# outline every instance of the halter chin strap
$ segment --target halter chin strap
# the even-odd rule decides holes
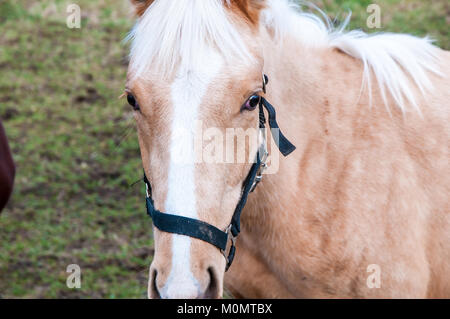
[[[242,211],[247,202],[248,196],[256,187],[262,179],[262,175],[267,166],[266,162],[268,155],[265,135],[264,131],[266,120],[264,112],[264,107],[270,116],[268,121],[272,135],[281,153],[286,157],[295,150],[295,146],[289,142],[280,130],[276,120],[276,113],[274,107],[263,97],[261,97],[259,108],[260,129],[261,129],[264,139],[259,149],[256,157],[256,161],[252,166],[248,175],[243,184],[241,197],[235,209],[230,225],[223,231],[214,226],[202,221],[181,216],[163,213],[155,209],[152,193],[151,185],[144,172],[144,181],[146,185],[146,201],[147,213],[152,219],[155,227],[164,232],[182,235],[198,239],[206,242],[217,247],[222,253],[227,261],[226,270],[228,270],[234,259],[236,248],[236,239],[240,232],[240,219]],[[226,252],[228,241],[232,242],[231,243],[228,253]],[[267,76],[264,75],[264,88],[267,83]]]

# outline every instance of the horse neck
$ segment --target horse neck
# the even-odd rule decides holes
[[[357,107],[362,80],[362,66],[360,62],[338,51],[324,48],[313,48],[306,46],[296,39],[286,39],[279,45],[268,36],[264,37],[265,73],[270,77],[266,99],[276,108],[279,125],[284,134],[298,149],[286,158],[280,157],[279,162],[280,166],[277,174],[265,176],[254,196],[250,200],[248,212],[243,215],[243,224],[265,233],[276,232],[294,219],[308,218],[308,214],[315,215],[317,207],[308,207],[304,192],[310,192],[309,197],[322,198],[313,187],[320,187],[328,180],[337,180],[338,168],[344,161],[345,148],[337,150],[327,148],[333,139],[342,138],[342,135],[332,136],[339,126],[346,125],[349,129],[354,118],[361,114]],[[319,172],[312,176],[307,175],[312,170],[310,161],[334,158],[336,171],[327,172],[322,169],[328,165],[322,165]],[[324,207],[323,211],[333,211],[331,207]],[[271,154],[277,151],[273,148]]]

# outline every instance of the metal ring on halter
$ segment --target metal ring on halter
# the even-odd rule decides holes
[[[261,128],[260,131],[263,140],[261,144],[260,145],[259,150],[257,156],[261,157],[259,159],[261,163],[260,168],[259,166],[258,171],[252,186],[250,192],[253,192],[257,186],[262,180],[264,171],[267,169],[267,161],[269,154],[267,148],[267,140],[266,135],[265,128]]]
[[[268,78],[266,74],[265,75],[263,71],[262,78],[263,87],[262,90],[263,88],[263,93],[266,94],[266,89],[268,82]]]
[[[146,191],[147,198],[151,198],[151,194],[149,194],[149,187],[147,183],[145,183]]]

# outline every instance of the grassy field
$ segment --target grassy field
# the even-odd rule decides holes
[[[8,134],[18,170],[13,198],[0,218],[0,298],[142,298],[146,296],[147,271],[153,251],[152,244],[151,223],[144,213],[143,185],[129,186],[141,177],[140,155],[133,120],[128,106],[117,98],[123,91],[127,64],[127,46],[121,42],[132,25],[132,18],[127,0],[91,1],[86,0],[68,1],[0,0],[0,116]],[[372,1],[378,3],[382,10],[382,31],[406,32],[422,36],[428,33],[437,39],[439,46],[450,49],[450,5],[448,0],[421,1],[417,0],[325,0],[313,2],[333,17],[342,20],[349,9],[353,11],[352,28],[360,28],[366,25],[367,7]],[[82,29],[70,29],[66,27],[66,6],[74,1],[82,8]],[[66,287],[66,266],[77,263],[82,269],[82,288],[73,290]]]

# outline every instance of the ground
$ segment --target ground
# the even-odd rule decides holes
[[[122,42],[133,23],[130,7],[127,0],[92,1],[86,0],[64,1],[1,0],[0,7],[0,116],[6,129],[17,166],[17,175],[13,197],[0,218],[0,298],[142,298],[146,296],[147,273],[153,251],[152,246],[151,221],[146,216],[144,206],[144,184],[132,184],[142,177],[139,149],[132,115],[124,100],[117,99],[124,89],[128,46]],[[406,32],[422,36],[430,33],[441,47],[450,49],[450,3],[446,0],[383,0],[312,1],[334,18],[342,21],[350,8],[353,12],[351,28],[366,27],[367,7],[372,2],[380,4],[382,19],[382,31]],[[66,25],[66,8],[69,3],[76,3],[81,7],[82,17],[81,29],[69,29]],[[66,287],[67,267],[71,264],[78,264],[82,270],[81,289],[70,289]]]

